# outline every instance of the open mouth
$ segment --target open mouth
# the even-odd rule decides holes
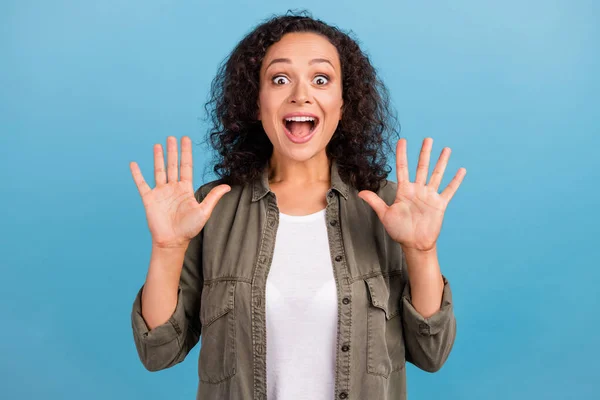
[[[284,119],[282,121],[283,125],[287,132],[292,136],[300,138],[305,137],[311,134],[319,124],[319,119],[315,117],[300,117],[302,118]]]

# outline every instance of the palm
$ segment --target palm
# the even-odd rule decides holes
[[[180,180],[178,180],[178,154],[176,138],[170,136],[167,140],[167,172],[165,168],[162,145],[154,145],[155,181],[157,186],[152,190],[145,181],[136,162],[130,162],[131,171],[146,211],[146,217],[154,245],[161,247],[186,247],[190,240],[201,231],[220,198],[232,188],[227,185],[219,185],[213,188],[199,204],[194,195],[192,180],[193,163],[190,138],[183,136],[182,143]]]
[[[431,148],[433,140],[426,138],[424,141],[417,170],[415,182],[409,182],[406,152],[406,139],[400,139],[397,146],[397,165],[398,185],[395,199],[393,204],[389,206],[372,191],[362,191],[358,194],[374,209],[391,238],[406,248],[424,251],[430,250],[435,246],[441,230],[444,214],[450,200],[458,188],[466,173],[466,169],[461,168],[454,178],[442,193],[438,195],[438,190],[450,153],[450,149],[444,149],[431,177],[429,184],[425,184],[428,171]]]
[[[142,200],[145,206],[147,219],[149,228],[152,233],[153,240],[158,243],[176,242],[176,238],[183,238],[190,239],[197,235],[202,225],[199,223],[204,217],[202,208],[195,198],[192,187],[185,182],[173,182],[175,183],[159,186],[142,196]]]

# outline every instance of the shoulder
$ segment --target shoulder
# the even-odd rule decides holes
[[[200,202],[208,195],[208,194],[214,187],[218,186],[223,183],[223,179],[217,179],[205,183],[200,186],[195,192],[195,196],[199,203]],[[232,190],[234,189],[232,186]]]
[[[238,184],[232,184],[226,183],[226,179],[223,178],[210,181],[203,184],[195,191],[195,196],[199,203],[205,198],[212,189],[222,184],[228,184],[231,188],[230,193],[229,191],[220,203],[236,201],[234,202],[240,201],[240,200],[244,194],[252,193],[252,183]]]

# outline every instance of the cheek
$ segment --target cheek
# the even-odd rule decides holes
[[[260,95],[259,94],[260,110],[261,113],[265,118],[269,116],[277,113],[278,107],[278,102],[276,96],[270,93],[264,93]]]
[[[322,107],[327,109],[340,108],[343,101],[341,93],[339,90],[333,90],[329,91],[325,91],[318,96],[318,100]]]
[[[341,116],[341,112],[343,103],[343,101],[340,96],[331,96],[326,99],[324,99],[323,106],[326,110],[330,117],[333,117],[337,119]]]
[[[272,93],[261,92],[259,94],[259,113],[261,121],[260,121],[267,136],[273,140],[277,135],[277,130],[275,118],[277,114],[277,107],[276,102],[273,101],[273,97]]]

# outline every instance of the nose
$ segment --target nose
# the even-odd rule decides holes
[[[310,103],[310,94],[306,84],[304,81],[299,81],[294,87],[290,95],[289,102],[299,104],[306,103]]]

